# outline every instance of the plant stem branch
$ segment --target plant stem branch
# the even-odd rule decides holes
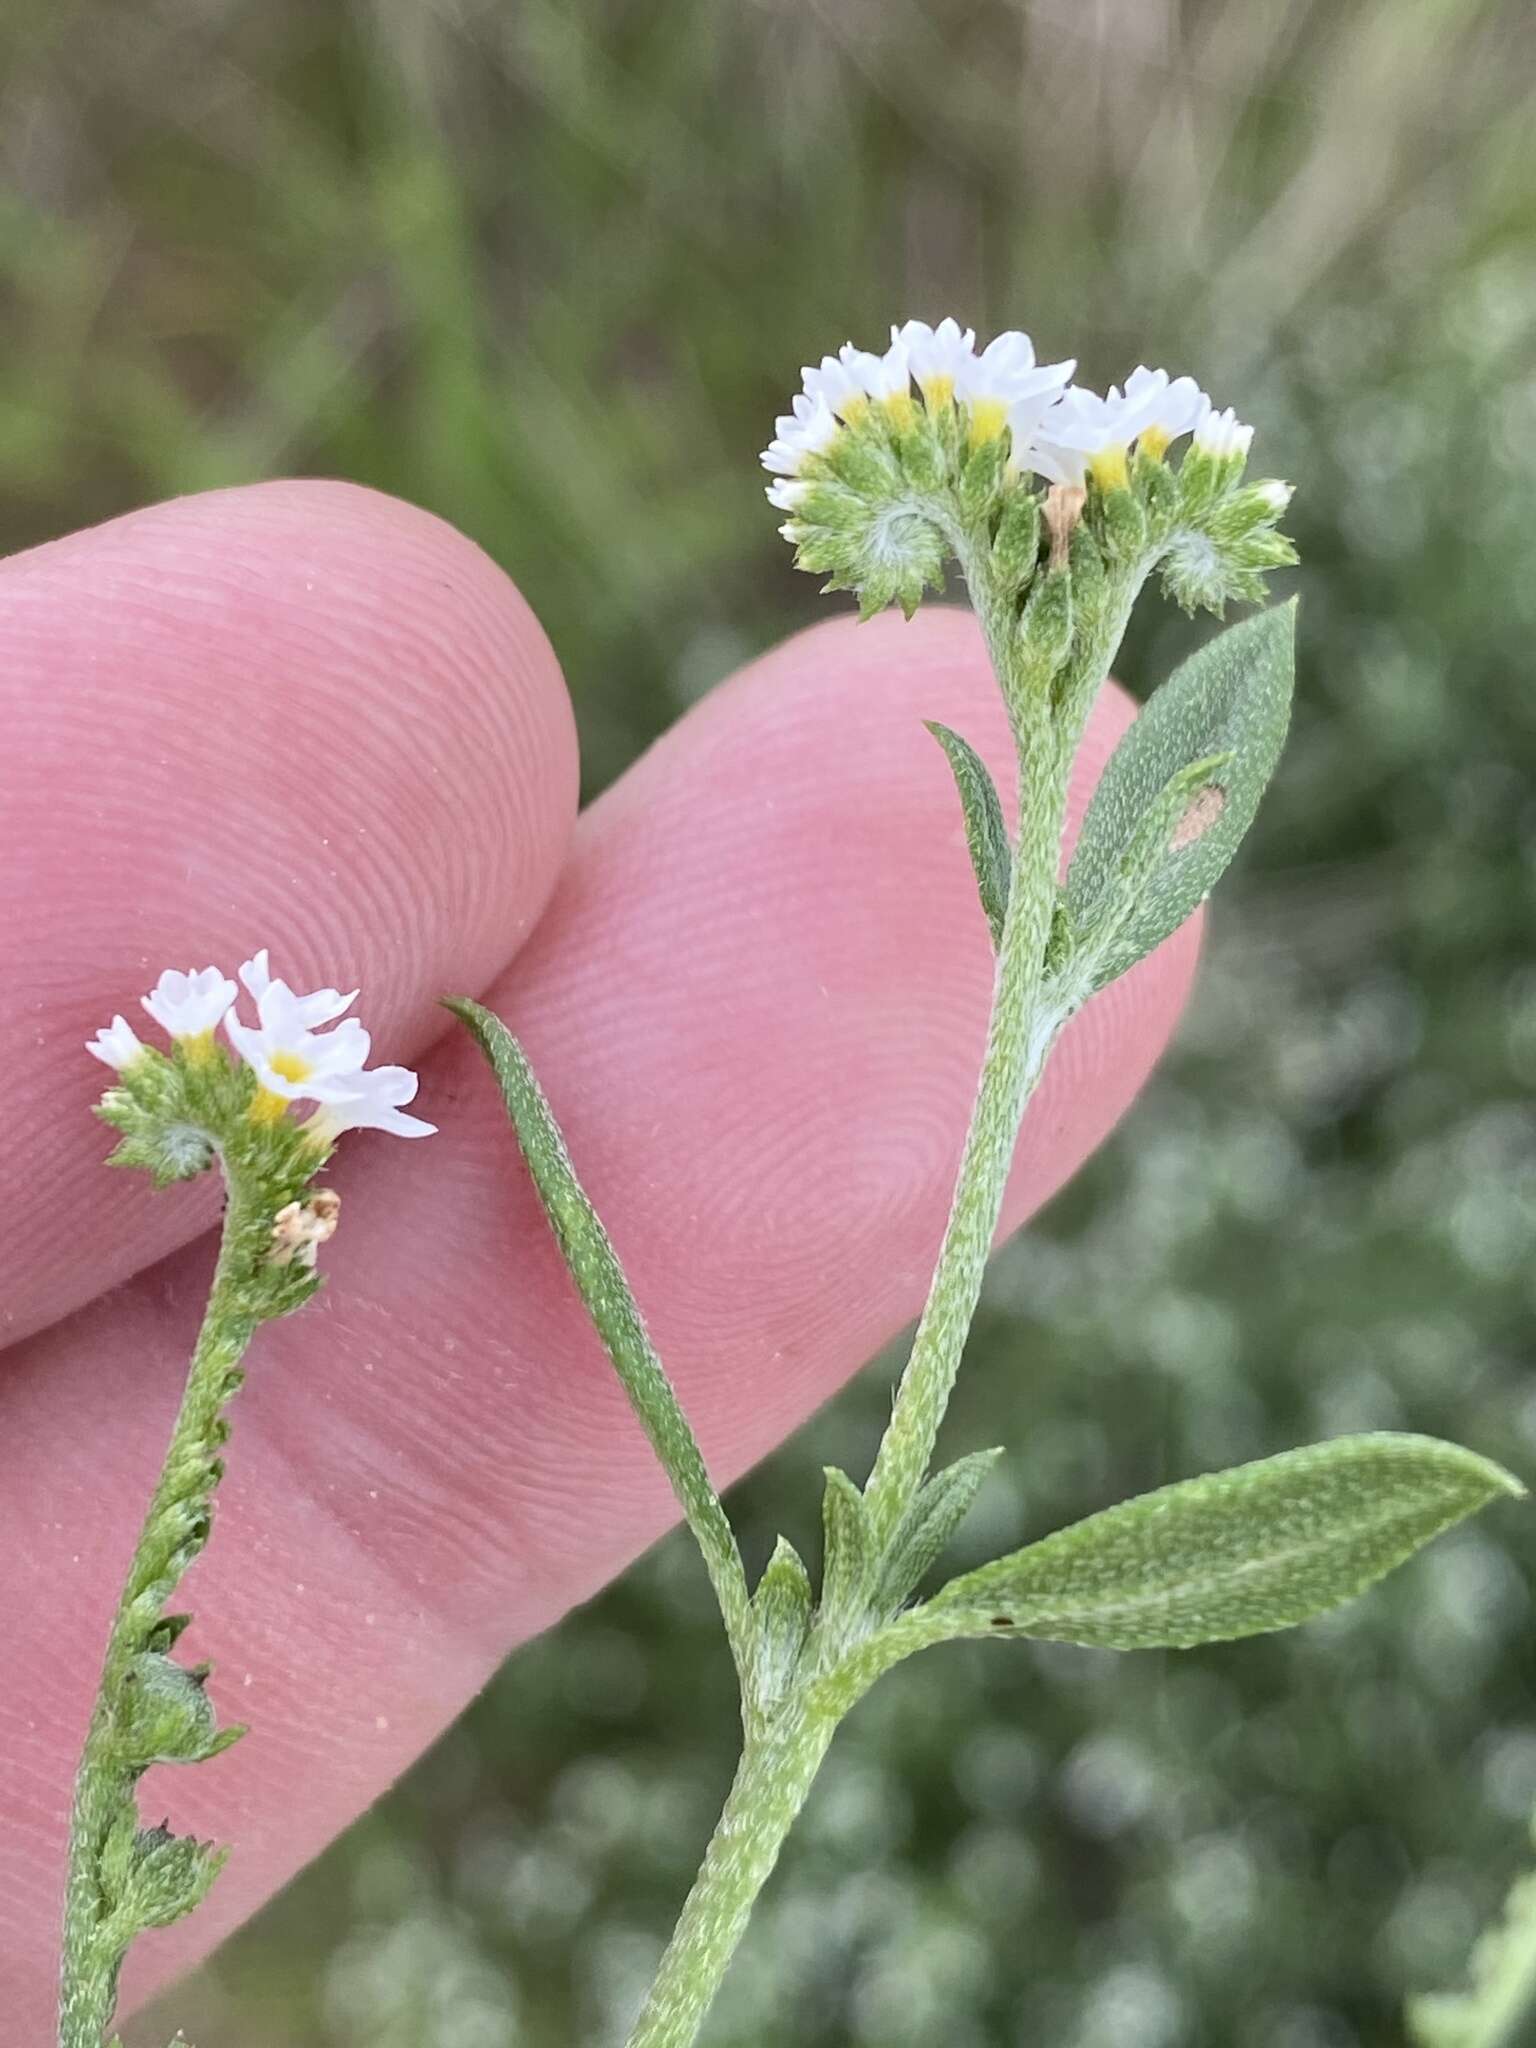
[[[720,1819],[647,1999],[628,2039],[628,2048],[691,2048],[746,1928],[756,1897],[772,1871],[784,1841],[807,1796],[836,1726],[832,1717],[811,1720],[793,1703],[765,1734],[749,1739]]]
[[[926,1304],[866,1491],[876,1545],[888,1539],[926,1472],[954,1382],[995,1234],[1024,1108],[1043,1065],[1053,1030],[1040,1011],[1045,959],[1055,905],[1057,864],[1069,767],[1044,720],[1020,736],[1021,822],[1012,865],[1010,892],[997,954],[993,1001],[983,1064],[946,1230]]]
[[[139,1769],[121,1761],[115,1727],[133,1659],[148,1648],[169,1597],[191,1559],[207,1540],[211,1493],[222,1473],[219,1456],[226,1432],[221,1413],[239,1383],[238,1366],[257,1322],[244,1305],[242,1283],[255,1246],[266,1242],[270,1223],[260,1197],[230,1180],[220,1248],[210,1295],[168,1449],[112,1624],[98,1692],[77,1776],[70,1831],[60,1998],[59,2048],[99,2048],[115,2006],[121,1951],[106,1934],[109,1905],[102,1887],[102,1860],[109,1836],[132,1806]]]

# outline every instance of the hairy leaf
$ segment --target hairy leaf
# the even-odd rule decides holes
[[[1123,1503],[954,1581],[912,1618],[928,1617],[952,1634],[1014,1633],[1114,1648],[1185,1647],[1287,1627],[1352,1599],[1439,1533],[1500,1495],[1524,1491],[1503,1469],[1463,1448],[1422,1436],[1382,1433],[1341,1438],[1168,1487]]]
[[[895,1530],[880,1566],[871,1603],[880,1615],[890,1615],[908,1598],[941,1555],[968,1512],[983,1481],[1002,1453],[997,1447],[968,1455],[931,1478],[921,1487]]]
[[[938,721],[926,721],[927,727],[946,753],[961,802],[966,838],[981,901],[991,930],[994,947],[999,944],[1010,891],[1012,855],[1000,800],[989,770],[974,749],[962,737]]]
[[[870,1584],[872,1565],[871,1533],[864,1497],[850,1478],[836,1467],[827,1467],[823,1503],[824,1541],[821,1611],[829,1626],[836,1631],[864,1611]]]
[[[1121,974],[1170,935],[1200,904],[1226,869],[1250,825],[1285,741],[1293,682],[1294,601],[1233,626],[1198,651],[1153,695],[1112,756],[1088,809],[1063,891],[1086,980],[1084,996]]]
[[[771,1709],[788,1689],[809,1628],[813,1605],[813,1592],[805,1566],[793,1546],[781,1535],[751,1601],[755,1631],[754,1702],[760,1709]]]
[[[123,1678],[116,1716],[114,1744],[118,1760],[137,1771],[156,1763],[192,1763],[210,1760],[232,1745],[246,1732],[240,1725],[218,1730],[214,1706],[205,1689],[206,1670],[189,1670],[156,1650],[137,1654]]]
[[[735,1539],[690,1426],[653,1345],[615,1249],[576,1174],[556,1120],[520,1044],[497,1016],[472,1000],[454,998],[444,1005],[466,1025],[490,1064],[547,1219],[576,1288],[637,1417],[669,1479],[701,1551],[722,1612],[738,1671],[745,1685],[750,1670],[753,1637],[746,1581]]]

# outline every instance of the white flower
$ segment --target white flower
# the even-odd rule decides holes
[[[123,1071],[144,1052],[145,1048],[123,1016],[114,1015],[111,1025],[98,1030],[94,1038],[86,1043],[86,1050],[99,1060],[119,1071]]]
[[[1013,432],[1015,448],[1022,448],[1049,407],[1058,399],[1075,369],[1075,361],[1038,365],[1029,335],[1012,329],[994,338],[983,352],[966,365],[956,383],[956,395],[966,403],[970,412],[972,442],[992,439],[1007,423]]]
[[[289,1102],[305,1099],[321,1105],[305,1128],[328,1146],[343,1130],[374,1127],[406,1138],[432,1134],[436,1127],[401,1111],[417,1092],[418,1077],[399,1065],[366,1070],[370,1036],[355,1018],[334,1022],[357,997],[329,987],[301,995],[272,975],[265,949],[241,966],[240,978],[257,1003],[258,1025],[248,1028],[232,1013],[226,1022],[230,1039],[258,1077],[260,1088],[252,1113],[258,1121],[280,1118]]]
[[[1269,479],[1252,486],[1254,494],[1272,518],[1278,518],[1287,508],[1294,494],[1294,485],[1277,479]]]
[[[358,1074],[353,1081],[356,1092],[344,1098],[327,1101],[313,1119],[312,1128],[328,1142],[349,1129],[379,1129],[404,1138],[435,1134],[437,1127],[417,1117],[404,1114],[401,1106],[414,1100],[419,1086],[418,1076],[401,1066],[386,1066]]]
[[[1085,387],[1071,386],[1042,418],[1027,454],[1027,464],[1053,483],[1082,486],[1090,473],[1102,489],[1125,485],[1127,478],[1127,455],[1130,445],[1155,420],[1170,383],[1165,372],[1148,372],[1133,396],[1112,385],[1104,397]]]
[[[802,503],[809,492],[810,486],[807,482],[787,477],[777,477],[765,487],[765,493],[770,503],[778,509],[792,512]]]
[[[1128,405],[1139,406],[1148,398],[1156,399],[1156,408],[1138,436],[1138,449],[1160,458],[1171,442],[1192,431],[1209,404],[1209,399],[1192,377],[1184,376],[1170,380],[1166,372],[1139,365],[1126,381],[1125,398]]]
[[[1239,422],[1232,407],[1218,412],[1208,403],[1194,427],[1194,446],[1217,462],[1247,457],[1253,437],[1254,427]]]
[[[237,997],[236,985],[213,966],[191,973],[168,969],[162,973],[153,991],[141,998],[142,1007],[174,1039],[200,1038],[215,1030],[224,1019]]]
[[[312,1025],[332,1018],[353,999],[329,989],[298,997],[283,980],[270,978],[264,953],[242,966],[241,979],[257,993],[258,1024],[255,1029],[242,1024],[232,1011],[225,1026],[238,1052],[255,1071],[268,1106],[261,1113],[276,1117],[285,1103],[303,1098],[327,1104],[354,1094],[370,1048],[370,1036],[358,1021],[350,1018],[321,1035]]]
[[[806,456],[822,452],[829,446],[839,430],[838,419],[823,399],[813,399],[802,393],[793,397],[791,414],[778,417],[775,423],[775,437],[761,456],[762,465],[770,471],[792,476],[798,472]]]
[[[910,367],[905,343],[895,338],[883,356],[858,349],[850,342],[844,344],[836,357],[826,355],[819,366],[807,366],[803,371],[804,394],[813,402],[820,398],[838,417],[852,421],[870,400],[889,401],[909,396]]]
[[[963,371],[973,358],[975,335],[973,328],[962,330],[952,317],[945,317],[936,328],[917,320],[909,320],[902,327],[891,326],[892,347],[901,347],[906,353],[910,374],[919,387],[930,410],[937,410],[952,399]]]
[[[357,989],[345,995],[333,988],[325,988],[303,996],[297,996],[288,991],[301,1021],[307,1029],[313,1030],[340,1017],[356,1001]],[[274,984],[270,971],[268,949],[264,948],[238,968],[239,979],[258,1004]],[[275,984],[286,989],[287,984]]]

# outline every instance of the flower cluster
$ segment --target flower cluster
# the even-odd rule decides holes
[[[343,1131],[370,1127],[404,1137],[430,1136],[436,1127],[403,1111],[418,1091],[417,1075],[399,1065],[367,1069],[370,1037],[358,1019],[344,1017],[357,997],[329,987],[301,995],[271,973],[266,948],[241,965],[238,979],[255,1005],[255,1025],[242,1022],[236,1013],[237,985],[214,966],[190,973],[168,968],[140,1002],[193,1067],[218,1060],[215,1035],[221,1025],[256,1083],[247,1114],[258,1124],[276,1122],[298,1100],[317,1105],[305,1130],[326,1147]],[[152,1056],[124,1017],[118,1014],[85,1048],[105,1064],[126,1075]]]
[[[1262,598],[1264,572],[1295,560],[1290,543],[1273,529],[1290,493],[1282,484],[1243,485],[1252,429],[1216,406],[1193,378],[1142,365],[1103,394],[1072,382],[1075,362],[1040,363],[1029,335],[1010,330],[978,348],[975,332],[948,319],[892,326],[890,346],[879,354],[849,344],[803,371],[803,385],[761,459],[773,476],[766,495],[788,517],[780,531],[796,546],[798,565],[858,594],[864,616],[894,599],[910,615],[925,589],[942,587],[946,560],[958,560],[983,611],[994,596],[1021,606],[1036,573],[1041,542],[1049,537],[1051,570],[1065,569],[1074,546],[1080,570],[1092,576],[1092,561],[1121,573],[1132,592],[1155,567],[1180,605],[1220,612],[1228,600]],[[1190,443],[1176,469],[1166,460],[1175,441]],[[1042,502],[1034,477],[1050,486]]]
[[[1193,434],[1196,446],[1219,460],[1246,454],[1254,429],[1240,424],[1231,411],[1218,412],[1192,377],[1173,377],[1142,365],[1103,395],[1070,381],[1077,361],[1037,363],[1028,334],[1000,334],[979,351],[974,330],[945,318],[933,329],[921,318],[891,330],[891,346],[880,355],[850,343],[803,371],[803,384],[762,455],[763,467],[775,473],[767,495],[780,510],[793,510],[805,495],[808,460],[828,452],[842,426],[852,426],[875,405],[900,422],[911,415],[911,385],[917,385],[931,419],[955,405],[963,409],[972,446],[1009,432],[1011,464],[1057,484],[1082,485],[1091,477],[1104,488],[1124,482],[1132,449],[1160,458],[1183,434]]]
[[[1132,447],[1161,458],[1175,439],[1193,433],[1196,445],[1219,459],[1246,454],[1252,432],[1228,410],[1218,413],[1194,379],[1141,365],[1105,395],[1071,383],[1075,360],[1040,366],[1027,333],[1006,331],[978,352],[973,331],[946,317],[936,328],[916,319],[892,328],[890,347],[879,355],[848,344],[803,371],[803,386],[761,460],[776,477],[767,494],[778,508],[792,511],[805,495],[809,459],[827,454],[843,425],[854,425],[876,404],[900,424],[910,418],[914,383],[931,418],[954,406],[962,407],[972,447],[1008,434],[1012,466],[1037,473],[1051,483],[1082,487],[1090,479],[1106,489],[1126,482]]]

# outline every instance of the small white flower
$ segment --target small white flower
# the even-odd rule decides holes
[[[823,398],[812,398],[801,392],[793,398],[791,414],[778,417],[775,423],[775,437],[761,456],[762,465],[770,471],[789,476],[797,474],[807,456],[823,452],[832,442],[839,430],[839,420]]]
[[[236,985],[213,966],[191,973],[168,969],[162,973],[153,991],[141,998],[142,1008],[174,1039],[196,1039],[214,1031],[224,1019],[237,997]]]
[[[1269,479],[1254,485],[1252,489],[1271,517],[1278,518],[1287,508],[1294,494],[1294,485],[1277,479]]]
[[[1013,432],[1015,448],[1022,448],[1049,407],[1059,398],[1075,370],[1075,361],[1038,365],[1030,336],[1012,329],[994,338],[982,353],[965,366],[956,382],[956,395],[969,406],[973,443],[993,438],[1007,422]]]
[[[1194,446],[1217,462],[1247,457],[1253,437],[1254,428],[1238,421],[1232,407],[1219,412],[1208,403],[1194,427]]]
[[[328,1100],[312,1119],[315,1132],[329,1141],[342,1132],[353,1129],[378,1129],[404,1138],[435,1134],[437,1126],[403,1112],[402,1106],[414,1100],[420,1083],[416,1074],[402,1066],[385,1066],[356,1075],[353,1082],[356,1092],[344,1098]]]
[[[111,1025],[98,1030],[94,1038],[86,1043],[86,1050],[99,1060],[119,1071],[123,1071],[144,1052],[145,1048],[123,1016],[119,1014],[114,1016]]]
[[[853,420],[870,400],[888,401],[909,396],[910,367],[905,343],[895,338],[884,355],[858,349],[850,342],[844,344],[836,357],[826,355],[819,366],[807,366],[803,371],[804,394],[813,401],[820,399],[843,420]]]
[[[1209,399],[1192,377],[1183,376],[1170,380],[1166,372],[1139,365],[1126,381],[1125,398],[1128,405],[1139,406],[1148,398],[1156,399],[1155,410],[1138,435],[1138,448],[1160,458],[1172,441],[1192,431],[1209,405]]]
[[[1027,464],[1053,483],[1082,486],[1090,474],[1103,489],[1123,485],[1127,478],[1127,455],[1130,446],[1154,420],[1170,384],[1165,372],[1149,372],[1133,397],[1113,385],[1103,397],[1085,387],[1071,386],[1041,420],[1027,455]]]
[[[334,1022],[357,997],[329,987],[302,995],[271,974],[266,949],[241,966],[240,979],[257,1002],[258,1024],[252,1029],[231,1013],[226,1027],[233,1044],[257,1075],[261,1090],[251,1112],[258,1121],[280,1118],[291,1101],[308,1100],[320,1105],[305,1128],[327,1145],[344,1129],[374,1128],[409,1137],[432,1135],[436,1127],[401,1112],[417,1093],[418,1077],[398,1065],[367,1071],[370,1036],[355,1018]]]
[[[765,493],[770,503],[778,509],[792,512],[801,504],[809,493],[810,485],[804,481],[786,477],[777,477],[765,487]]]
[[[333,988],[324,988],[300,997],[288,991],[300,1020],[307,1029],[314,1030],[342,1016],[357,999],[357,989],[345,995]],[[264,948],[238,968],[239,979],[258,1004],[274,984],[270,971],[268,949]]]
[[[973,358],[975,335],[973,328],[962,330],[952,317],[945,317],[936,328],[917,320],[910,320],[900,327],[891,326],[892,344],[906,351],[910,375],[919,387],[930,410],[936,410],[952,399],[965,368]]]
[[[281,1115],[283,1104],[303,1098],[323,1103],[340,1101],[355,1091],[370,1048],[370,1036],[356,1019],[348,1019],[321,1035],[312,1024],[330,1019],[353,999],[328,988],[306,997],[296,995],[283,980],[270,978],[263,953],[244,965],[241,979],[257,988],[258,1025],[254,1029],[242,1024],[232,1011],[226,1021],[227,1031],[238,1052],[255,1071],[268,1105],[263,1114]]]

